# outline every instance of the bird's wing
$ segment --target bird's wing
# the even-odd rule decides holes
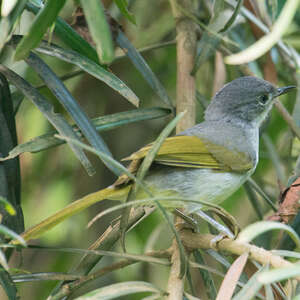
[[[161,146],[155,159],[155,163],[173,166],[195,168],[205,168],[223,171],[245,171],[250,169],[253,167],[253,163],[249,155],[245,153],[230,150],[223,146],[217,145],[195,136],[178,136],[167,138]],[[147,154],[152,145],[153,144],[149,144],[123,160],[130,160],[134,161],[143,159]]]

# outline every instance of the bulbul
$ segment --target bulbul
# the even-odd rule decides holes
[[[162,145],[144,181],[149,191],[156,197],[168,197],[192,199],[196,202],[188,204],[188,202],[169,201],[163,205],[171,208],[181,206],[187,214],[200,210],[201,206],[197,201],[203,201],[218,204],[227,198],[235,191],[253,174],[259,159],[259,128],[274,104],[274,99],[296,87],[290,86],[277,88],[267,81],[255,77],[245,76],[232,81],[224,86],[213,98],[205,112],[205,117],[203,122],[172,137],[167,138]],[[25,240],[37,237],[43,232],[54,226],[70,216],[95,203],[104,199],[125,200],[133,183],[127,176],[123,175],[110,187],[88,195],[72,203],[60,211],[21,234]],[[126,159],[132,161],[128,168],[132,173],[136,173],[140,163],[147,154],[152,144],[142,148]],[[150,198],[141,187],[136,194],[137,199]]]

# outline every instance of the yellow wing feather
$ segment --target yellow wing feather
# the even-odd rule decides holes
[[[223,170],[227,170],[230,169],[216,159],[213,156],[208,150],[204,142],[200,139],[194,136],[174,136],[166,139],[162,145],[155,159],[156,164],[157,163],[174,166],[188,167],[201,168],[207,168]],[[148,144],[148,145],[142,148],[138,151],[134,153],[130,156],[123,160],[139,160],[145,157],[152,146],[152,144]]]
[[[207,168],[225,171],[245,171],[251,169],[253,166],[253,162],[248,154],[228,149],[225,147],[210,142],[204,139],[201,139],[195,136],[179,136],[181,135],[172,137],[166,139],[162,145],[155,159],[156,163],[173,166],[200,168]],[[142,148],[128,157],[124,159],[133,161],[143,159],[147,154],[152,145],[152,143]]]

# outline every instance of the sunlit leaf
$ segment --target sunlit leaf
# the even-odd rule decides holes
[[[295,231],[289,226],[278,222],[266,221],[262,221],[251,224],[241,231],[241,232],[238,236],[237,241],[247,243],[254,239],[261,234],[272,230],[282,230],[286,231],[294,242],[296,243],[297,247],[300,247],[300,241],[299,237]]]
[[[161,294],[161,291],[151,284],[146,282],[140,281],[128,281],[126,282],[118,283],[103,287],[104,288],[97,289],[83,296],[74,299],[79,300],[95,300],[99,299],[104,300],[114,299],[118,299],[122,296],[134,294],[142,292],[146,292],[157,293]]]
[[[114,57],[114,50],[111,33],[109,26],[107,22],[102,4],[102,2],[98,0],[80,0],[81,4],[84,11],[84,13],[89,29],[91,35],[96,45],[96,49],[98,54],[99,62],[105,64],[109,64],[113,61]]]
[[[45,2],[45,6],[41,9],[39,13],[34,20],[30,28],[28,33],[24,36],[18,45],[15,52],[14,57],[15,60],[20,60],[26,58],[29,54],[30,50],[36,47],[42,39],[47,30],[53,23],[56,19],[60,11],[63,7],[66,1],[67,0],[49,0]]]

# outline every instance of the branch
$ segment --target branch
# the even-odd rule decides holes
[[[173,242],[172,249],[172,253],[170,273],[169,275],[167,291],[168,291],[168,299],[171,300],[181,299],[183,298],[184,278],[180,278],[181,265],[180,254],[178,245],[176,239],[174,239]]]
[[[249,253],[249,258],[254,260],[264,265],[268,264],[275,268],[278,268],[291,266],[294,265],[290,262],[277,255],[275,255],[270,251],[264,249],[247,243],[243,243],[226,238],[217,243],[217,247],[219,251],[225,251],[239,256],[245,253]],[[200,248],[205,249],[212,249],[212,242],[217,237],[210,234],[204,234],[194,233],[189,230],[181,230],[181,238],[184,246],[191,250]]]
[[[177,133],[191,127],[195,124],[195,98],[196,94],[195,83],[195,79],[191,74],[194,67],[196,50],[197,35],[196,30],[197,28],[193,21],[184,14],[181,8],[188,11],[193,11],[193,0],[170,0],[171,5],[174,18],[175,18],[176,25],[177,55],[177,97],[176,102],[177,114],[183,111],[186,111],[185,117],[177,124]]]

